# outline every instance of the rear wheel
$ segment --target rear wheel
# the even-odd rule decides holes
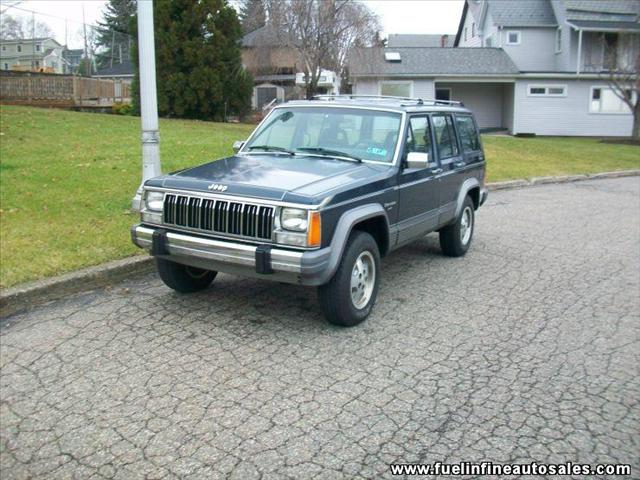
[[[156,258],[156,268],[159,275],[163,282],[169,287],[181,293],[192,293],[204,289],[209,286],[216,276],[217,272],[197,268],[180,264],[161,258]]]
[[[461,211],[454,223],[440,230],[440,244],[443,252],[446,256],[457,257],[465,255],[469,248],[473,237],[475,214],[473,200],[467,195]]]
[[[330,323],[341,326],[354,326],[365,320],[371,312],[377,297],[380,275],[380,256],[377,244],[371,235],[365,232],[354,231],[348,242],[341,262],[333,278],[318,290],[321,307],[325,316]]]

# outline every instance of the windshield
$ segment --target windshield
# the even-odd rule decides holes
[[[401,113],[377,111],[353,108],[317,107],[291,107],[277,109],[267,119],[242,151],[272,151],[329,156],[343,156],[349,158],[391,163],[399,136]]]

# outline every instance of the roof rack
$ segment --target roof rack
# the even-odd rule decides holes
[[[327,101],[347,99],[348,100],[356,100],[358,99],[373,100],[377,99],[401,101],[403,106],[414,105],[423,105],[427,104],[434,105],[451,105],[464,106],[463,102],[459,101],[455,101],[434,99],[426,99],[395,96],[373,95],[347,94],[332,95],[328,94],[326,95],[317,95],[312,98],[315,100],[323,100]]]

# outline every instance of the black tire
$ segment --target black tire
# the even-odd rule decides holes
[[[180,264],[160,258],[156,258],[156,268],[160,277],[165,284],[172,289],[181,293],[190,293],[202,290],[208,287],[217,275],[216,271],[205,270]]]
[[[318,288],[318,292],[321,308],[328,321],[332,324],[345,327],[355,326],[365,320],[371,312],[377,297],[380,280],[380,253],[376,242],[370,234],[360,231],[353,231],[346,245],[342,260],[333,278],[326,284]],[[362,302],[368,297],[368,301],[362,305],[357,306],[352,298],[351,278],[356,262],[362,255],[362,266],[365,273],[361,273],[360,278],[365,275],[362,285],[366,285],[366,281],[371,271],[370,266],[372,262],[374,275],[371,281],[373,285],[369,296],[363,293],[368,289],[362,288]]]
[[[460,213],[454,223],[440,230],[439,236],[441,248],[444,254],[451,257],[459,257],[465,255],[471,245],[475,224],[475,213],[473,201],[468,195],[464,202]],[[470,232],[466,243],[461,234],[462,223],[464,218],[470,219]]]

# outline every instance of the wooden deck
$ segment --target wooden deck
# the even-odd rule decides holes
[[[129,84],[119,80],[99,79],[65,75],[12,74],[0,76],[0,99],[1,103],[59,107],[108,107],[117,103],[126,103],[130,101],[131,93]]]

